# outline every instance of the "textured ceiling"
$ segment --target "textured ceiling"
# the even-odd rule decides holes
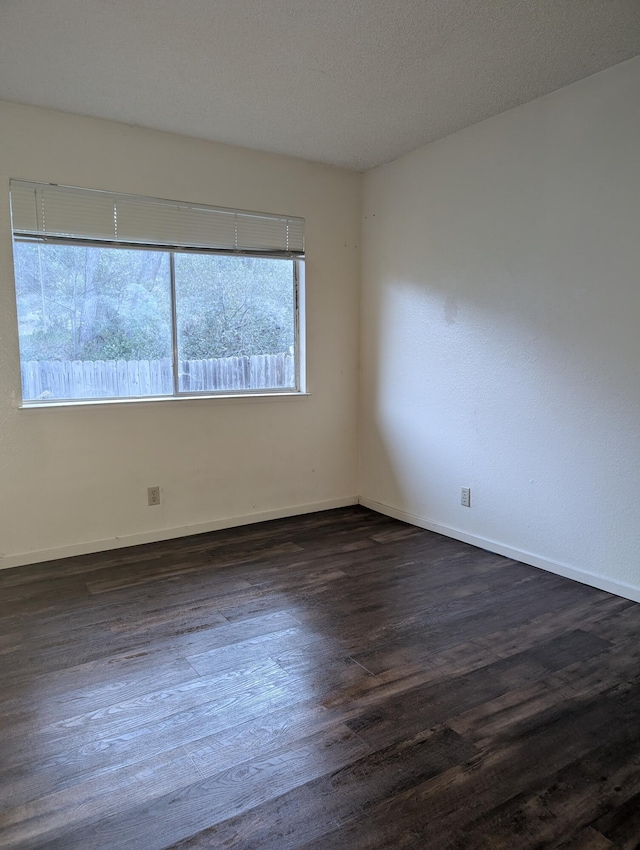
[[[364,170],[392,159],[423,144],[556,89],[640,53],[640,0],[0,0],[0,98],[96,116]]]

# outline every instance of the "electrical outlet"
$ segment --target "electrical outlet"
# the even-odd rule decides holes
[[[148,487],[148,506],[155,506],[160,504],[160,487],[158,486]]]
[[[471,490],[467,487],[462,487],[461,490],[461,505],[465,507],[471,507]]]

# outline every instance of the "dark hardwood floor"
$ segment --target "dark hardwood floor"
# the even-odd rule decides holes
[[[400,848],[564,848],[572,850],[640,847],[640,605],[356,507],[0,572],[0,847],[72,850],[141,850],[217,848],[224,850],[312,850]]]

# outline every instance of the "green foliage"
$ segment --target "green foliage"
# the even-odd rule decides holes
[[[179,349],[181,359],[191,359],[277,353],[288,350],[294,343],[293,265],[292,261],[244,257],[208,256],[180,253],[176,258],[176,283]]]
[[[22,360],[150,360],[172,356],[170,258],[168,253],[65,245],[43,245],[16,242],[14,246],[21,354]],[[294,343],[293,261],[192,254],[175,255],[179,355],[182,360],[287,351]]]

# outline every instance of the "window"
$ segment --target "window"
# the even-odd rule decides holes
[[[302,386],[300,310],[304,255],[303,219],[210,207],[45,184],[10,181],[23,404],[59,403],[74,400],[301,392]]]

